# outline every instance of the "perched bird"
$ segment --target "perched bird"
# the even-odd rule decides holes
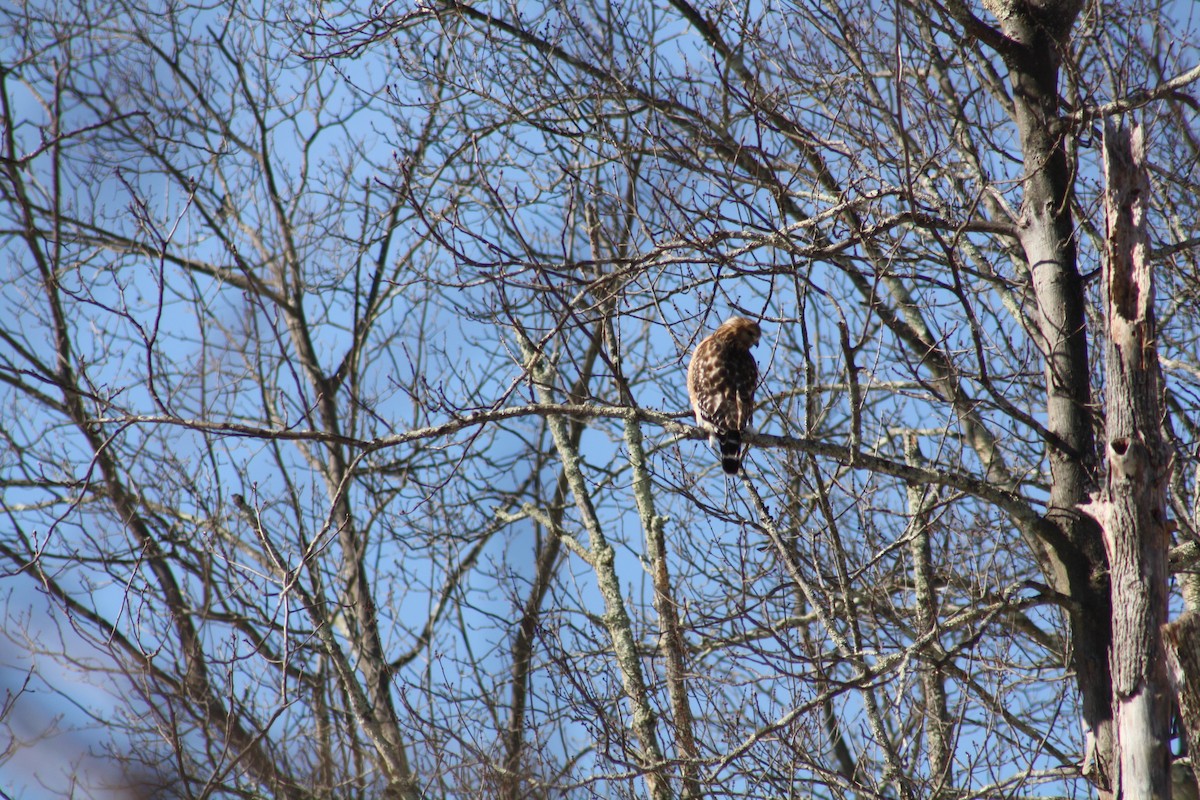
[[[742,435],[750,426],[754,405],[754,394],[758,378],[757,365],[749,350],[760,341],[761,331],[757,322],[741,317],[732,317],[698,345],[694,351],[687,372],[688,392],[698,425],[711,433],[710,439],[720,452],[724,472],[733,476],[740,469],[742,455]]]

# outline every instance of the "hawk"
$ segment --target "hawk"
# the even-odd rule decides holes
[[[694,349],[687,373],[687,384],[690,400],[699,426],[710,432],[713,445],[719,448],[724,473],[735,475],[741,467],[742,434],[750,426],[754,405],[754,394],[758,377],[757,365],[749,350],[760,341],[761,331],[757,322],[741,317],[731,317]]]

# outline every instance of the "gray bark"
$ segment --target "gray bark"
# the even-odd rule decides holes
[[[1106,356],[1106,429],[1107,482],[1083,509],[1101,524],[1111,567],[1113,630],[1111,661],[1115,738],[1113,787],[1118,797],[1165,798],[1170,797],[1169,748],[1171,711],[1160,630],[1167,617],[1169,535],[1166,494],[1171,468],[1170,450],[1162,434],[1162,385],[1155,342],[1153,277],[1148,263],[1145,219],[1150,184],[1145,172],[1141,131],[1107,124],[1105,130],[1105,152],[1107,247],[1104,282],[1108,333]]]
[[[1077,0],[991,0],[984,5],[998,19],[996,29],[985,24],[959,1],[949,7],[966,32],[1000,53],[1009,69],[1014,117],[1021,135],[1025,180],[1018,234],[1037,307],[1036,325],[1045,365],[1047,450],[1051,478],[1049,501],[1039,535],[1044,542],[1042,570],[1057,592],[1068,597],[1075,672],[1088,741],[1087,774],[1102,791],[1109,789],[1113,755],[1111,689],[1108,655],[1112,637],[1110,592],[1105,550],[1099,525],[1078,510],[1096,484],[1097,466],[1093,431],[1084,284],[1078,265],[1071,208],[1073,168],[1066,147],[1068,128],[1059,104],[1059,74],[1069,35],[1083,4]]]

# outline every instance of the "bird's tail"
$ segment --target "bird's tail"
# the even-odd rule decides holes
[[[742,435],[740,431],[719,432],[716,437],[717,445],[721,455],[722,469],[727,475],[736,475],[740,469],[742,458]]]

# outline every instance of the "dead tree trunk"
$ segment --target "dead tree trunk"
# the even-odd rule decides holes
[[[1147,253],[1145,222],[1149,185],[1144,166],[1144,145],[1140,126],[1129,128],[1109,122],[1105,128],[1105,154],[1107,247],[1104,280],[1108,330],[1106,360],[1106,436],[1107,480],[1083,510],[1102,525],[1111,574],[1114,640],[1110,652],[1116,746],[1113,788],[1118,798],[1170,798],[1169,764],[1170,702],[1160,629],[1167,619],[1168,537],[1166,489],[1171,468],[1170,451],[1162,434],[1162,381],[1157,359],[1153,283]]]

